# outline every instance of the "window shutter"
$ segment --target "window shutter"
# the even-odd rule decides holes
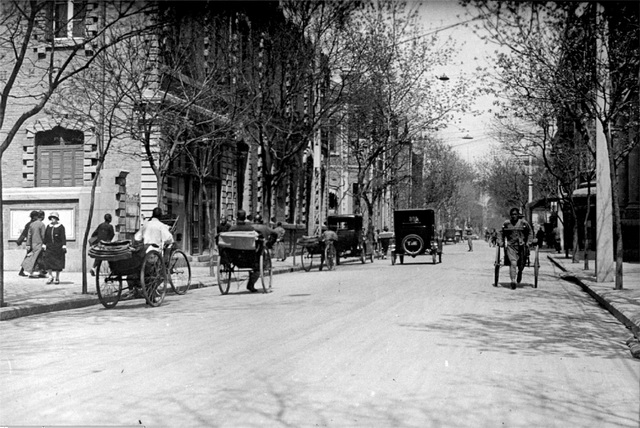
[[[69,187],[82,186],[83,182],[83,155],[82,146],[77,146],[44,146],[38,148],[37,171],[37,185],[45,187]]]

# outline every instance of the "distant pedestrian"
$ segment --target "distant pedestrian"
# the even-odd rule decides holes
[[[60,273],[65,267],[67,247],[66,246],[66,234],[64,226],[59,221],[59,214],[54,211],[49,216],[50,224],[46,227],[43,246],[44,250],[44,264],[47,270],[49,277],[47,284],[55,283],[59,285],[59,279]],[[55,272],[55,279],[53,274]]]
[[[283,226],[281,222],[277,222],[276,228],[274,229],[277,234],[276,244],[274,248],[276,248],[274,252],[276,260],[285,261],[286,259],[286,254],[285,249],[284,240],[286,233],[286,231]]]
[[[472,237],[473,232],[471,228],[468,228],[466,231],[466,236],[468,244],[468,251],[471,252],[473,251],[473,241]]]
[[[552,233],[554,241],[554,247],[557,253],[561,253],[561,235],[558,226],[554,226]]]
[[[112,219],[111,214],[107,213],[104,216],[104,222],[98,225],[92,234],[90,238],[89,242],[92,246],[97,245],[103,241],[110,242],[114,239],[115,233],[113,225],[111,225]],[[90,271],[91,275],[94,276],[96,275],[96,270],[101,262],[97,259],[96,259]]]
[[[544,241],[545,233],[543,227],[541,227],[543,226],[539,227],[537,232],[536,233],[536,239],[538,248],[542,248],[542,245]]]
[[[42,268],[42,257],[45,228],[46,228],[42,220],[44,219],[44,211],[36,211],[32,221],[30,222],[26,240],[26,247],[27,253],[21,265],[21,270],[24,276],[28,276],[31,278],[41,278],[40,272]]]

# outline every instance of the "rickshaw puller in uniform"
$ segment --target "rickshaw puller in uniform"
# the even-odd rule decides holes
[[[504,244],[506,255],[509,261],[509,269],[511,284],[511,289],[516,289],[516,284],[521,282],[526,256],[526,250],[531,230],[527,221],[520,217],[518,208],[512,208],[510,211],[510,219],[504,222],[502,229],[502,241],[500,245]]]

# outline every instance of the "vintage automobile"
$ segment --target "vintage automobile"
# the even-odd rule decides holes
[[[451,242],[454,243],[458,243],[459,241],[459,236],[456,235],[456,229],[452,228],[446,228],[444,232],[444,242],[447,243]]]
[[[337,256],[336,264],[340,265],[340,259],[347,257],[358,257],[363,264],[368,259],[373,262],[374,251],[373,250],[373,244],[370,238],[366,236],[366,232],[363,228],[363,218],[361,215],[354,214],[350,215],[330,215],[327,219],[327,226],[329,230],[333,231],[337,234],[338,238],[334,245],[336,246]]]
[[[392,251],[391,258],[392,264],[395,264],[396,256],[403,265],[405,256],[409,256],[413,258],[420,255],[430,255],[434,264],[441,262],[442,250],[442,240],[437,239],[435,219],[435,212],[431,209],[407,209],[405,210],[394,210],[394,217],[395,246]]]

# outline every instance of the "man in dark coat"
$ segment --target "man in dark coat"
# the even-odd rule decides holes
[[[101,241],[110,242],[112,241],[115,235],[114,227],[111,224],[112,218],[111,214],[107,213],[104,216],[104,222],[102,223],[95,229],[90,238],[90,241],[93,241],[92,246],[100,243]],[[96,259],[90,271],[91,275],[94,276],[96,275],[96,270],[100,261]]]

